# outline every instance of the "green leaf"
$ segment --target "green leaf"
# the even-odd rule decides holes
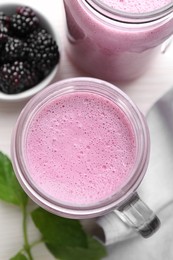
[[[13,169],[12,164],[9,158],[1,152],[0,153],[0,199],[6,202],[14,204],[20,206],[25,206],[27,203],[28,197],[21,187],[19,183],[18,182]]]
[[[32,212],[32,218],[35,224],[40,231],[43,237],[44,242],[51,253],[57,258],[64,260],[99,260],[106,255],[106,251],[104,247],[96,240],[87,235],[84,231],[79,221],[70,219],[63,218],[52,214],[40,208],[38,208]]]
[[[80,247],[87,247],[87,237],[81,226],[80,222],[77,220],[68,219],[57,216],[48,212],[41,208],[37,208],[31,213],[34,223],[41,233],[45,242],[55,246],[61,247],[65,246]]]
[[[88,248],[76,247],[77,248],[63,246],[65,247],[61,248],[63,247],[56,247],[50,244],[48,244],[46,245],[50,252],[57,258],[63,260],[99,260],[106,256],[107,254],[105,247],[92,237],[88,236]]]
[[[28,260],[28,258],[23,254],[19,252],[20,253],[18,253],[13,257],[9,259],[11,260]]]

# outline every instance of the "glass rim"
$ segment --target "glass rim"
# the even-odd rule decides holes
[[[112,84],[102,80],[86,77],[77,77],[59,81],[52,84],[48,87],[32,98],[27,104],[18,118],[15,130],[13,133],[12,142],[12,153],[13,165],[16,171],[16,175],[20,183],[27,193],[29,193],[33,200],[40,204],[47,209],[48,205],[49,210],[53,212],[63,216],[71,215],[80,217],[92,214],[98,215],[100,211],[101,212],[110,210],[110,208],[114,208],[118,203],[122,201],[122,198],[127,197],[131,194],[132,190],[136,190],[143,178],[146,170],[146,164],[148,167],[148,149],[141,149],[141,152],[137,151],[137,158],[138,160],[132,172],[133,172],[132,176],[125,186],[118,193],[113,195],[109,198],[95,204],[90,205],[82,206],[69,205],[52,198],[39,189],[38,185],[35,185],[29,176],[24,160],[24,156],[22,156],[22,141],[24,138],[24,133],[20,133],[21,129],[26,128],[29,124],[30,120],[37,111],[48,102],[61,95],[61,91],[65,90],[65,86],[68,92],[70,84],[72,86],[71,91],[73,93],[79,91],[75,86],[74,82],[75,84],[85,83],[87,87],[87,82],[99,85],[102,84],[105,88],[105,86],[119,95],[119,97],[123,97],[133,109],[133,117],[135,112],[138,121],[139,120],[141,127],[144,131],[140,134],[141,139],[136,141],[143,143],[143,147],[148,137],[148,133],[144,124],[142,115],[136,106],[128,96],[122,91],[116,87]],[[90,91],[92,93],[99,94],[100,89],[98,89],[98,93]],[[88,88],[85,92],[89,92]],[[58,89],[58,86],[62,87]],[[58,95],[58,90],[60,91]],[[126,117],[129,119],[129,116]],[[55,91],[57,90],[57,94]]]
[[[87,3],[96,11],[108,18],[109,18],[115,21],[133,24],[147,23],[156,21],[161,19],[172,14],[173,14],[173,2],[170,3],[165,6],[154,11],[142,13],[133,13],[121,11],[117,9],[114,9],[105,4],[99,0],[82,0],[82,1]]]

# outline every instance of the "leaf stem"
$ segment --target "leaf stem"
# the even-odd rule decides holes
[[[34,247],[39,244],[45,241],[42,239],[38,239],[40,240],[37,240],[33,242],[30,244],[30,248]]]
[[[31,252],[31,247],[28,240],[27,225],[27,208],[24,204],[22,207],[23,219],[23,230],[24,244],[24,248],[28,256],[28,258],[29,260],[33,260],[33,258]]]

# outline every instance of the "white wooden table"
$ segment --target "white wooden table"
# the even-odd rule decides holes
[[[147,112],[157,99],[162,96],[165,92],[173,86],[173,43],[164,54],[160,54],[153,63],[148,71],[139,79],[129,84],[119,84],[119,87],[130,96],[139,107],[144,114],[147,114]],[[65,52],[65,44],[66,30],[65,25],[63,4],[62,0],[51,0],[47,1],[37,0],[18,0],[17,2],[19,3],[32,5],[34,7],[39,8],[40,12],[44,13],[47,17],[53,23],[59,34],[61,49],[61,57],[60,68],[54,80],[54,81],[76,76],[89,76],[79,71],[78,71],[68,59]],[[6,260],[13,256],[21,247],[22,243],[21,218],[18,208],[12,207],[4,203],[0,203],[0,260]],[[20,103],[0,103],[0,150],[10,156],[10,142],[12,130],[19,114],[26,102],[22,102]],[[139,250],[139,258],[140,260],[144,259],[171,260],[172,258],[163,257],[162,253],[157,253],[157,248],[153,248],[158,244],[147,243],[146,254],[147,255],[140,256],[140,246],[136,246],[137,250]],[[128,259],[135,260],[137,256],[130,254],[131,249],[126,243],[126,254],[124,251],[123,245],[117,245],[113,253],[108,258],[112,260],[119,259],[124,260]],[[49,260],[53,259],[52,257],[43,246],[37,246],[33,251],[36,260]],[[29,223],[30,227],[29,232],[31,239],[38,236],[38,235],[31,221]],[[158,243],[159,247],[163,246],[163,252],[166,252],[166,246],[164,242],[162,246]],[[0,2],[8,2],[7,0],[0,0]],[[131,246],[135,247],[134,242]],[[172,253],[173,251],[173,244],[172,246]],[[164,234],[166,238],[166,233],[164,233]],[[148,249],[149,254],[147,254]],[[14,2],[13,0],[9,1]]]

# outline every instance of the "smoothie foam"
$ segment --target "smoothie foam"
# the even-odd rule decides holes
[[[41,108],[33,118],[30,124],[26,135],[25,144],[25,158],[28,171],[33,182],[45,193],[59,202],[78,206],[95,204],[110,197],[120,190],[127,182],[131,176],[131,171],[135,162],[136,152],[136,144],[133,130],[129,121],[122,110],[111,101],[103,97],[96,94],[78,92],[76,93],[67,94],[50,101]]]
[[[173,2],[172,0],[134,0],[101,0],[99,1],[105,4],[112,8],[115,9],[122,11],[133,13],[145,13],[149,12],[154,11],[163,7],[172,2]]]

